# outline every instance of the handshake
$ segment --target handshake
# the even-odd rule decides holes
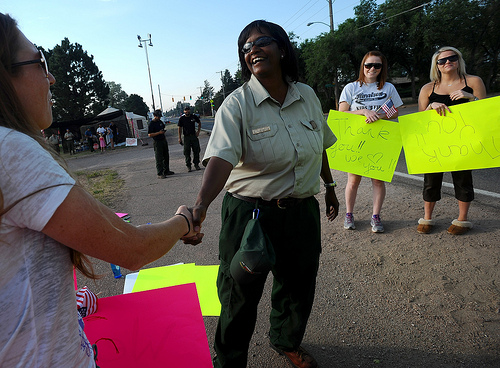
[[[178,209],[175,214],[176,216],[180,216],[184,217],[187,223],[188,230],[181,239],[185,244],[197,245],[197,244],[201,243],[205,233],[201,233],[201,224],[205,218],[206,214],[206,207],[202,206],[197,206],[189,208],[185,205],[181,205]]]

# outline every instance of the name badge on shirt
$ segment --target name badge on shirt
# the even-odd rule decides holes
[[[270,131],[271,131],[271,129],[268,125],[267,127],[262,127],[257,129],[253,129],[252,132],[253,135],[255,135]]]

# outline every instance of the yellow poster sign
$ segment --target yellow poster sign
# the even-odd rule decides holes
[[[399,117],[402,138],[406,161],[409,174],[416,174],[500,167],[500,96],[450,107],[451,113],[447,112],[445,116],[440,116],[436,111],[431,110]]]
[[[331,110],[328,117],[328,125],[337,138],[337,142],[327,150],[330,168],[367,177],[390,182],[392,178],[398,161],[402,146],[399,124],[388,120],[379,120],[370,124],[366,124],[364,116]]]

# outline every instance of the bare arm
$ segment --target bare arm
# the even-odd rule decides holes
[[[157,136],[161,134],[163,134],[166,132],[163,130],[158,131],[160,132],[150,133],[148,135],[149,137],[153,137]]]
[[[198,117],[197,119],[197,122],[198,126],[196,136],[198,137],[201,131],[201,121]]]
[[[334,187],[326,187],[325,199],[326,207],[326,215],[329,221],[333,221],[337,217],[339,210],[339,204],[338,200],[336,196]],[[323,151],[322,161],[322,165],[320,173],[322,179],[325,184],[333,183],[333,179],[331,173],[326,152],[327,151]]]
[[[175,216],[161,223],[136,227],[120,219],[113,211],[96,200],[80,186],[74,186],[42,231],[46,235],[67,246],[80,252],[129,269],[135,270],[159,258],[169,251],[183,235],[194,235],[191,215],[186,206],[180,206],[177,212],[185,215],[190,222],[190,231],[188,231],[188,223],[183,216]]]
[[[485,86],[481,78],[476,76],[468,75],[467,79],[469,86],[473,89],[473,93],[464,92],[462,89],[455,91],[450,94],[450,98],[453,100],[457,100],[462,98],[466,98],[470,101],[474,101],[476,99],[484,99],[486,96],[486,91]]]
[[[382,116],[380,115],[379,115],[374,111],[367,109],[363,109],[350,111],[350,105],[346,102],[344,101],[339,104],[339,111],[359,115],[365,116],[366,118],[366,123],[371,123],[377,120]]]
[[[201,228],[201,223],[204,221],[208,207],[217,196],[223,188],[233,168],[233,165],[227,161],[217,157],[211,157],[205,170],[203,177],[201,188],[199,192],[194,206],[190,209],[193,214],[193,220],[194,230],[198,233]],[[202,234],[197,234],[197,235],[189,238],[184,236],[183,241],[186,243],[195,245],[201,242]]]
[[[418,99],[418,110],[419,112],[428,110],[430,109],[429,104],[430,89],[432,85],[428,83],[421,88]]]

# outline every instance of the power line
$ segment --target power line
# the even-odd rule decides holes
[[[384,21],[395,17],[401,15],[418,9],[432,3],[433,2],[437,0],[433,0],[415,7],[410,9],[391,16],[385,18],[371,23],[361,27],[360,27],[356,29],[360,29],[365,28],[370,26]]]
[[[288,20],[283,23],[283,28],[287,27],[292,25],[296,20],[291,21],[296,15],[302,11],[305,7],[309,5],[313,0],[311,0],[307,3],[298,11],[291,17]],[[306,12],[319,2],[321,0],[318,0],[313,4],[306,10],[299,15],[299,17],[306,13]]]

